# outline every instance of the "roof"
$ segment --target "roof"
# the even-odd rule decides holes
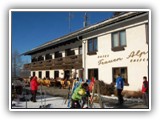
[[[122,14],[121,14],[117,16],[113,16],[113,17],[103,21],[90,26],[88,26],[86,27],[71,33],[58,38],[50,41],[37,47],[22,54],[23,55],[30,55],[41,50],[45,49],[54,45],[68,41],[74,38],[81,37],[85,34],[89,32],[94,31],[94,30],[102,28],[106,26],[111,25],[118,22],[131,18],[136,17],[134,16],[138,16],[142,14],[146,14],[148,12],[127,12]]]

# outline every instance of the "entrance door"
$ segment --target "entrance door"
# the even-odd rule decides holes
[[[69,70],[65,70],[64,73],[64,79],[67,79],[68,80],[70,76],[70,71]]]
[[[50,79],[50,76],[49,71],[46,71],[46,78]]]
[[[39,71],[39,78],[42,78],[42,73],[43,72]]]
[[[59,71],[54,71],[54,77],[55,79],[59,77]]]

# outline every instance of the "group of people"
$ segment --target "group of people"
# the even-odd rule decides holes
[[[71,108],[83,108],[84,105],[86,100],[90,97],[89,86],[87,82],[83,82],[85,83],[80,84],[74,91],[71,97],[72,105],[71,103]],[[122,93],[124,86],[124,80],[120,75],[119,73],[116,79],[116,87],[118,100],[118,104],[121,105],[125,102],[124,101]],[[32,76],[34,77],[31,77],[30,81],[31,95],[32,93],[31,101],[36,102],[36,98],[38,87],[37,77],[36,76]],[[149,88],[147,78],[146,76],[143,77],[142,90],[142,96],[144,103],[144,104],[148,105],[148,94]],[[80,105],[80,100],[84,101],[83,102],[83,105]]]
[[[74,93],[73,93],[71,98],[72,100],[71,108],[83,108],[84,105],[88,97],[90,97],[89,88],[88,83],[86,82],[81,84],[75,89]],[[37,77],[35,76],[34,76],[30,78],[30,85],[31,95],[32,93],[31,101],[36,102],[36,98],[38,87],[39,85],[37,81]],[[82,100],[83,100],[83,105],[80,105],[79,101]]]
[[[118,100],[118,104],[121,105],[122,105],[124,101],[122,93],[124,86],[124,81],[122,77],[120,75],[119,73],[116,79],[116,85]],[[143,103],[148,106],[148,94],[149,88],[148,81],[146,76],[144,76],[143,79],[142,88],[142,92],[141,90],[142,94]]]

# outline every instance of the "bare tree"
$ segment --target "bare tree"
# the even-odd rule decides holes
[[[22,68],[23,64],[21,57],[18,51],[16,50],[15,49],[12,53],[12,61],[11,59],[12,67],[12,77],[17,77],[19,74],[20,69]]]

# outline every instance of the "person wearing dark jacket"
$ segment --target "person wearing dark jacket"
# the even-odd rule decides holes
[[[118,104],[121,105],[122,105],[124,101],[123,98],[122,93],[124,85],[124,81],[122,77],[121,77],[119,73],[118,76],[116,79],[116,86],[118,98]]]
[[[35,76],[31,79],[30,83],[31,93],[32,94],[31,101],[36,102],[36,97],[38,86],[37,77]]]

